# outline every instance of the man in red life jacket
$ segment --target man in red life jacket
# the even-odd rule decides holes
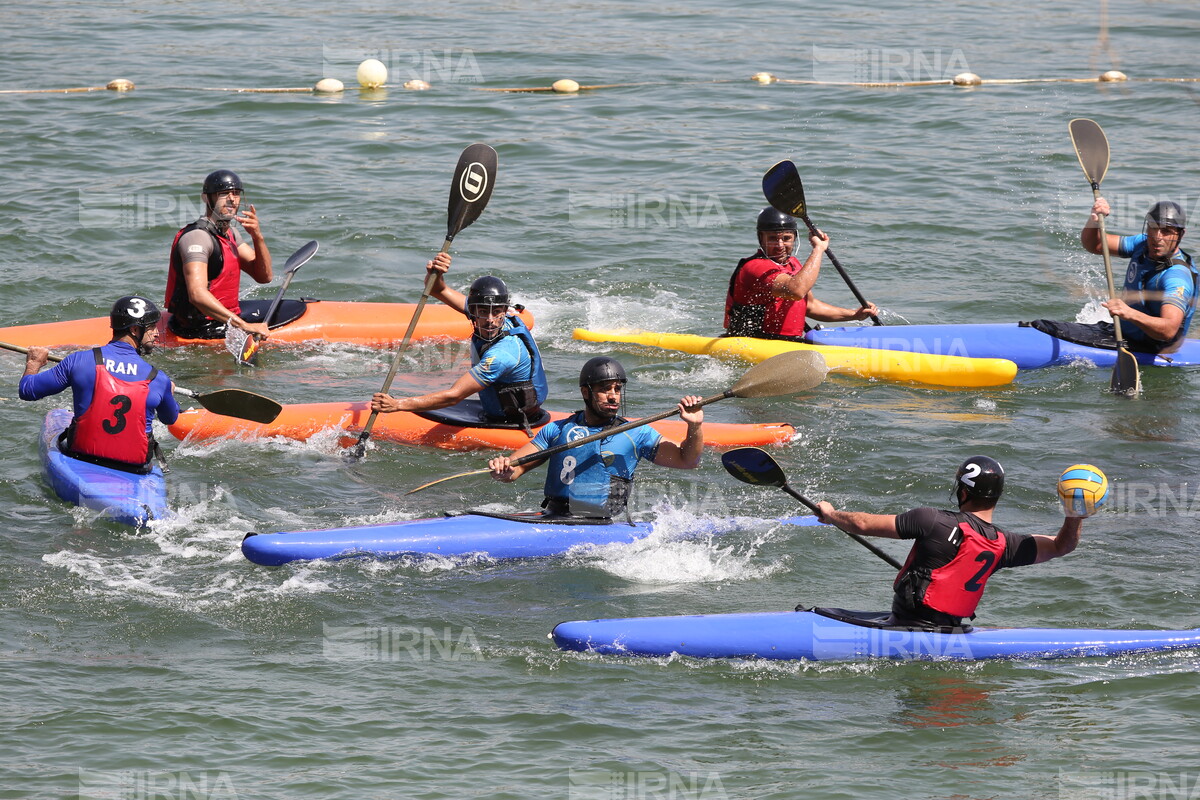
[[[206,176],[202,189],[206,215],[177,232],[171,248],[165,304],[172,316],[169,322],[172,331],[185,338],[224,338],[226,325],[232,325],[262,339],[270,334],[264,322],[252,323],[242,320],[239,302],[240,273],[244,271],[259,283],[269,283],[273,277],[271,256],[264,240],[254,206],[241,209],[243,189],[239,176],[229,170],[218,170]],[[235,220],[249,236],[249,242],[231,225]]]
[[[993,511],[1003,491],[1004,475],[1001,465],[989,457],[975,456],[964,461],[956,475],[953,492],[960,510],[956,512],[919,507],[899,515],[883,515],[835,510],[827,501],[817,504],[820,521],[854,534],[916,540],[905,564],[895,580],[892,613],[888,624],[929,628],[961,628],[963,618],[972,618],[989,577],[998,569],[1044,562],[1071,553],[1078,544],[1083,517],[1067,516],[1056,535],[1014,535],[1003,532],[992,524]]]
[[[159,309],[147,298],[127,295],[115,303],[110,314],[113,339],[102,347],[71,353],[46,373],[39,373],[48,360],[48,348],[35,346],[28,349],[25,373],[19,384],[20,399],[33,401],[72,388],[75,417],[60,443],[62,452],[80,459],[132,472],[148,472],[154,453],[152,422],[155,415],[165,424],[172,424],[181,411],[173,396],[174,386],[170,379],[140,357],[149,353],[158,334]]]
[[[757,224],[759,249],[754,256],[740,261],[730,278],[724,323],[727,336],[746,336],[759,338],[799,340],[805,335],[805,316],[821,321],[836,322],[865,319],[879,312],[872,302],[854,310],[831,305],[816,298],[811,291],[818,278],[824,254],[829,245],[829,237],[820,230],[808,237],[812,250],[803,265],[793,254],[798,238],[797,219],[768,206],[759,213]]]

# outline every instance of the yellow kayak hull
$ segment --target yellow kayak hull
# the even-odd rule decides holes
[[[1011,360],[992,358],[982,359],[888,350],[804,344],[798,342],[740,337],[704,337],[699,335],[617,331],[594,331],[578,328],[573,331],[574,338],[582,341],[634,344],[751,363],[757,363],[778,354],[800,350],[814,350],[823,356],[831,373],[846,374],[868,379],[919,383],[937,386],[975,388],[1010,384],[1017,373],[1017,365]]]

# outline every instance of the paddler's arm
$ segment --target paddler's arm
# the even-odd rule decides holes
[[[1148,336],[1159,341],[1169,341],[1176,335],[1184,318],[1184,310],[1164,301],[1161,305],[1161,316],[1152,316],[1129,306],[1123,299],[1115,298],[1101,304],[1112,316],[1135,325]]]
[[[1061,527],[1055,536],[1036,535],[1032,537],[1037,546],[1037,555],[1034,563],[1040,563],[1069,554],[1077,547],[1080,537],[1083,517],[1066,517]]]
[[[810,293],[818,279],[823,257],[830,243],[827,235],[818,230],[815,234],[810,234],[809,239],[812,251],[800,270],[793,275],[779,274],[773,279],[770,285],[772,295],[786,299],[795,300],[805,299]]]
[[[371,409],[381,413],[390,413],[400,411],[421,411],[441,409],[455,404],[479,392],[485,386],[480,383],[468,372],[463,375],[448,389],[415,397],[395,398],[379,391],[372,396]]]
[[[878,308],[872,301],[857,309],[851,309],[834,306],[818,299],[810,293],[808,297],[806,316],[820,321],[831,322],[862,320],[878,314]]]
[[[659,445],[653,461],[656,465],[684,469],[694,469],[700,464],[703,447],[703,437],[702,432],[703,408],[695,405],[703,399],[698,396],[685,396],[679,403],[680,418],[687,424],[686,437],[681,445],[664,439]]]
[[[817,504],[817,517],[821,523],[831,525],[849,533],[895,539],[899,539],[895,515],[884,515],[836,510],[830,503],[823,501]]]
[[[273,279],[272,260],[260,227],[255,208],[252,204],[238,214],[237,220],[251,238],[251,243],[240,242],[237,249],[241,269],[262,285],[269,282]]]
[[[183,273],[189,301],[200,311],[207,316],[220,322],[245,331],[249,334],[265,339],[271,334],[265,323],[247,323],[224,306],[212,293],[209,287],[207,261],[190,261],[183,264]]]
[[[1108,202],[1102,197],[1097,197],[1087,220],[1081,232],[1081,244],[1086,251],[1099,255],[1103,253],[1099,231],[1099,220],[1101,215],[1106,216],[1111,212]],[[1107,234],[1109,250],[1112,255],[1116,255],[1120,244],[1121,236],[1116,234]]]
[[[427,273],[436,273],[437,276],[430,291],[430,296],[453,308],[461,313],[466,314],[466,296],[450,287],[445,282],[444,275],[450,268],[452,259],[449,253],[439,252],[426,266]]]
[[[540,466],[545,460],[538,460],[520,465],[513,465],[512,462],[527,455],[538,452],[541,448],[532,441],[507,456],[498,456],[489,461],[488,466],[491,471],[491,476],[494,480],[502,482],[512,482],[527,472]]]

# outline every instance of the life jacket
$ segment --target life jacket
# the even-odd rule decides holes
[[[146,403],[151,384],[159,372],[152,366],[148,378],[138,381],[126,381],[110,373],[105,366],[101,349],[94,347],[95,371],[95,384],[91,405],[73,421],[64,433],[62,441],[67,454],[93,463],[133,472],[148,472],[154,443],[147,433]]]
[[[197,229],[206,231],[213,237],[215,245],[208,259],[208,288],[218,301],[235,314],[240,315],[239,295],[240,285],[240,262],[238,258],[236,241],[231,230],[222,235],[209,219],[201,218],[177,232],[170,250],[170,265],[166,290],[165,305],[172,315],[172,327],[180,331],[201,327],[212,321],[190,302],[183,272],[183,262],[177,251],[178,242],[184,234]]]
[[[1193,283],[1193,293],[1190,307],[1184,310],[1184,320],[1174,338],[1164,342],[1146,337],[1143,338],[1153,346],[1153,352],[1174,351],[1186,336],[1191,322],[1190,318],[1200,298],[1200,273],[1194,263],[1191,255],[1180,248],[1167,262],[1154,262],[1154,269],[1142,273],[1142,280],[1137,289],[1141,293],[1145,284],[1151,279],[1172,266],[1183,266],[1188,269]],[[1126,285],[1136,271],[1135,260],[1131,259],[1127,270]],[[1146,308],[1143,300],[1133,302],[1129,304],[1145,313]]]
[[[963,512],[943,512],[956,518],[958,528],[950,527],[944,535],[959,538],[958,550],[951,562],[932,570],[911,567],[916,550],[915,546],[893,584],[897,592],[910,590],[915,601],[944,614],[962,618],[973,617],[988,580],[998,567],[1003,556],[1007,542],[1002,531]],[[976,530],[973,522],[981,522],[983,530]]]
[[[492,384],[489,388],[495,390],[506,421],[522,423],[527,433],[531,435],[530,422],[540,416],[541,406],[548,394],[548,384],[537,345],[531,332],[520,317],[512,316],[507,319],[511,327],[504,334],[489,342],[485,342],[473,336],[480,361],[488,349],[509,335],[517,337],[530,354],[532,379],[525,381]]]
[[[761,338],[802,338],[805,332],[806,300],[791,300],[774,296],[766,286],[755,286],[747,290],[738,284],[739,275],[748,264],[761,261],[771,264],[789,274],[797,273],[802,265],[794,256],[790,257],[786,265],[781,266],[767,258],[760,249],[754,256],[740,260],[729,280],[724,323],[727,336],[747,336]]]
[[[623,515],[628,523],[632,525],[628,504],[633,488],[635,476],[626,478],[608,471],[608,484],[606,496],[602,504],[591,503],[579,497],[571,497],[571,486],[566,487],[566,493],[562,495],[545,495],[541,505],[547,515],[587,519],[612,519]],[[587,429],[585,410],[576,411],[571,420],[573,424]],[[618,415],[607,422],[604,427],[613,428],[626,424],[628,420]],[[598,453],[602,453],[603,443],[609,440],[603,439],[583,448],[594,447]],[[555,469],[561,454],[551,461],[549,469]],[[573,456],[578,459],[582,455],[578,451]],[[605,461],[606,466],[611,466]]]

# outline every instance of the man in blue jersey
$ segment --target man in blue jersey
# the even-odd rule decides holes
[[[132,472],[148,473],[156,446],[152,433],[152,425],[155,414],[165,424],[176,422],[180,409],[173,395],[174,386],[170,379],[140,357],[149,353],[158,334],[159,308],[142,296],[125,296],[115,303],[109,316],[114,337],[107,345],[70,354],[48,372],[40,373],[48,358],[48,348],[35,346],[28,349],[25,373],[20,382],[19,394],[22,399],[32,401],[72,388],[75,417],[60,441],[62,453],[84,460]]]
[[[419,396],[396,399],[382,392],[374,393],[371,403],[372,410],[382,413],[401,411],[418,412],[447,408],[478,393],[487,422],[520,424],[526,430],[542,416],[541,405],[548,394],[548,385],[537,346],[531,333],[519,316],[510,312],[508,289],[502,280],[493,276],[485,276],[473,282],[466,296],[446,285],[444,275],[452,263],[449,253],[440,253],[427,264],[427,270],[437,274],[430,295],[466,315],[473,323],[474,331],[471,341],[472,368],[447,389]]]
[[[687,432],[682,445],[664,439],[648,424],[550,456],[546,479],[544,507],[548,515],[611,518],[625,512],[637,464],[644,460],[663,466],[685,469],[697,468],[701,458],[703,409],[696,405],[703,398],[687,395],[679,403],[680,418],[687,424]],[[507,456],[493,458],[489,463],[493,479],[510,483],[542,462],[513,466],[512,461],[541,450],[580,439],[626,422],[619,414],[627,379],[623,368],[615,359],[601,356],[589,360],[581,370],[579,382],[586,408],[566,419],[547,424],[531,442]]]
[[[1116,257],[1130,258],[1121,295],[1101,304],[1114,317],[1123,320],[1122,333],[1132,351],[1169,354],[1179,348],[1189,329],[1199,294],[1200,275],[1189,254],[1179,247],[1186,225],[1185,213],[1179,203],[1160,201],[1151,207],[1145,218],[1145,232],[1134,236],[1107,235],[1109,252]],[[1030,324],[1035,328],[1067,340],[1086,344],[1115,347],[1113,326],[1110,322],[1088,325],[1040,320]],[[1110,214],[1110,206],[1104,198],[1097,198],[1081,234],[1081,243],[1086,251],[1096,254],[1103,253],[1098,218]]]

